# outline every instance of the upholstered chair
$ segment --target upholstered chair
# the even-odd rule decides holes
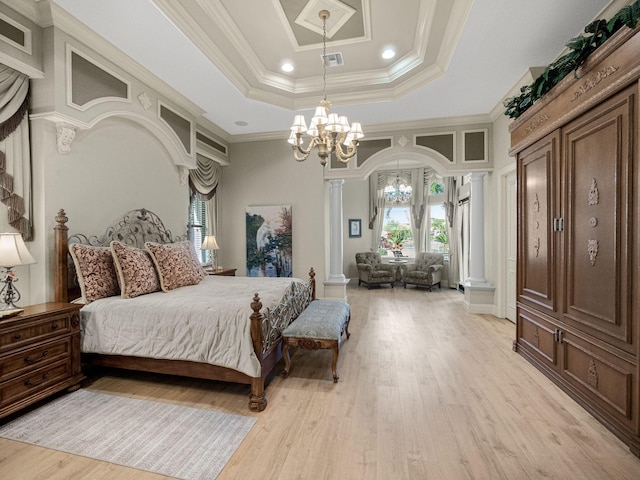
[[[364,252],[355,254],[358,271],[359,279],[358,285],[365,283],[370,290],[372,285],[379,285],[389,283],[392,288],[395,281],[395,271],[391,266],[382,264],[380,253],[374,252]]]
[[[428,287],[430,292],[435,284],[440,288],[443,264],[444,259],[443,255],[438,253],[423,252],[417,254],[414,265],[403,265],[401,269],[402,279],[405,289],[408,284],[413,284],[422,287]]]

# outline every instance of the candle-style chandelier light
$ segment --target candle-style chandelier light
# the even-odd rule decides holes
[[[326,22],[330,15],[329,10],[320,10],[319,15],[323,22],[323,99],[316,108],[315,112],[308,129],[303,115],[295,115],[293,124],[291,128],[291,134],[288,141],[291,143],[295,159],[300,162],[306,160],[313,149],[317,147],[317,153],[322,165],[326,165],[328,157],[334,152],[339,162],[346,163],[355,156],[360,139],[364,137],[360,122],[353,122],[350,127],[346,116],[341,116],[336,113],[328,113],[331,105],[326,96],[326,68],[327,64],[326,49]],[[307,149],[302,146],[302,139],[304,132],[311,136]],[[346,146],[346,153],[343,149],[342,145]]]

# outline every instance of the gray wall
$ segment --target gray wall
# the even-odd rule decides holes
[[[304,279],[308,278],[309,268],[313,267],[317,274],[318,296],[322,297],[327,258],[325,247],[328,234],[325,203],[325,185],[322,168],[314,154],[306,162],[296,162],[293,158],[290,146],[284,137],[280,140],[238,143],[230,146],[231,165],[223,167],[222,180],[220,187],[220,213],[217,238],[220,247],[218,263],[226,267],[238,268],[237,275],[246,275],[245,211],[248,205],[291,205],[293,220],[293,276]]]

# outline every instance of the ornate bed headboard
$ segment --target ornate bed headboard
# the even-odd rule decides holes
[[[68,245],[72,243],[79,243],[94,246],[109,246],[112,241],[117,241],[140,248],[144,248],[144,242],[171,243],[186,239],[186,235],[173,237],[170,231],[166,229],[160,218],[149,210],[143,208],[130,211],[107,228],[103,234],[90,236],[79,234],[68,235],[67,218],[65,211],[61,208],[56,217],[56,224],[54,228],[55,246],[55,301],[66,302],[73,295],[79,296],[79,290],[74,265],[68,250]]]

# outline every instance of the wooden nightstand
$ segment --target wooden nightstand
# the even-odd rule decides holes
[[[80,352],[80,327],[79,310],[83,305],[63,303],[46,303],[27,307],[17,316],[0,320],[0,418],[64,389],[71,391],[78,389],[81,381],[85,378],[81,371]]]
[[[236,268],[222,268],[224,269],[214,270],[210,270],[206,272],[210,275],[229,276],[235,276]]]

